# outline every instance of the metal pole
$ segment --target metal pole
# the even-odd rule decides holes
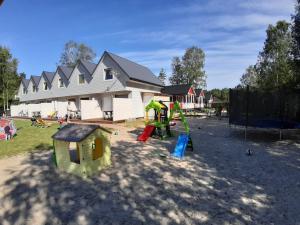
[[[248,113],[249,109],[249,85],[247,85],[246,92],[246,119],[245,134],[245,142],[247,139],[247,130],[249,118],[249,111]]]
[[[283,130],[279,129],[280,141],[282,140],[282,131]]]

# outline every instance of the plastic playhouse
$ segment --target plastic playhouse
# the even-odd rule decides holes
[[[91,176],[101,170],[111,165],[111,161],[110,138],[111,132],[97,125],[90,125],[68,124],[60,129],[59,131],[52,136],[53,140],[54,150],[54,154],[53,156],[56,164],[59,169],[82,177],[86,177]]]
[[[163,138],[166,136],[171,136],[171,135],[168,116],[168,108],[162,101],[158,102],[153,100],[145,107],[146,115],[146,126],[143,133],[138,137],[139,142],[140,141],[147,141],[147,140],[150,136],[155,135],[160,136],[158,137]],[[154,120],[149,120],[148,112],[152,109],[153,109],[155,114],[154,115]]]
[[[15,126],[13,120],[5,119],[0,119],[0,140],[8,140],[12,138],[16,133],[16,131],[17,131]]]
[[[175,113],[179,113],[179,116],[183,124],[185,131],[185,133],[179,135],[177,143],[175,148],[173,152],[172,151],[172,156],[182,159],[184,155],[186,149],[189,148],[193,151],[193,146],[192,141],[190,135],[190,129],[186,119],[181,109],[179,102],[176,101],[172,106],[169,117],[168,116],[168,108],[162,101],[158,102],[153,100],[145,107],[146,115],[146,126],[142,134],[137,139],[144,142],[148,140],[147,139],[153,135],[158,135],[161,139],[167,136],[171,136],[170,125],[171,122]],[[155,112],[154,116],[154,120],[150,121],[148,117],[148,113],[150,109],[154,109]]]

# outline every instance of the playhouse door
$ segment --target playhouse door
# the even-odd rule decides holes
[[[95,148],[93,152],[93,160],[95,160],[103,156],[103,144],[101,139],[100,138],[96,138],[95,141]]]

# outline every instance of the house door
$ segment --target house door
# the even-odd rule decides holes
[[[105,95],[104,97],[103,95],[103,99],[102,103],[103,101],[102,110],[105,111],[113,111],[112,106],[112,96],[110,95]]]
[[[103,148],[103,144],[102,139],[98,138],[96,138],[94,144],[93,156],[93,160],[95,160],[102,157],[104,152]]]

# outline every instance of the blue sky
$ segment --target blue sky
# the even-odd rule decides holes
[[[65,42],[72,40],[85,43],[96,51],[99,58],[105,49],[120,55],[149,67],[157,75],[160,69],[164,67],[169,75],[171,71],[171,59],[175,56],[182,56],[186,48],[195,45],[202,48],[206,54],[206,60],[205,69],[208,77],[207,81],[208,89],[214,88],[233,87],[239,83],[239,79],[247,66],[256,62],[257,54],[262,48],[265,37],[265,31],[268,25],[282,19],[290,20],[290,16],[294,11],[294,0],[229,0],[225,1],[221,0],[148,0],[99,1],[93,0],[78,1],[64,0],[5,0],[0,9],[0,19],[1,23],[0,36],[0,45],[4,45],[10,48],[13,54],[19,61],[19,72],[24,72],[28,75],[40,75],[43,70],[54,72]]]

